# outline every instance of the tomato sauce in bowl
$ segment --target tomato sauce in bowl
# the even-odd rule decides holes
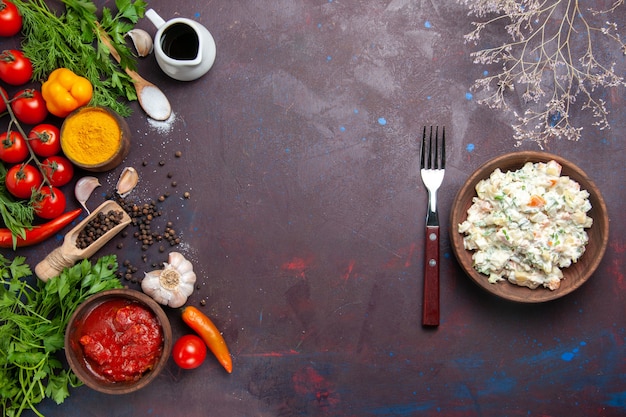
[[[111,382],[134,381],[153,368],[162,352],[163,336],[159,322],[152,312],[139,303],[123,299],[111,299],[99,305],[85,317],[79,337],[79,341],[84,351],[84,359],[88,367],[97,375]]]
[[[65,333],[65,355],[72,371],[76,374],[81,381],[94,390],[109,394],[126,394],[143,388],[156,378],[165,367],[168,361],[172,346],[172,331],[168,317],[158,303],[142,292],[130,289],[115,289],[101,292],[92,296],[79,306],[71,317]]]

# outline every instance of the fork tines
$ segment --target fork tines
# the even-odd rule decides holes
[[[439,137],[438,126],[435,127],[434,144],[433,143],[433,126],[430,126],[430,131],[428,143],[426,141],[426,126],[424,126],[421,150],[421,169],[445,169],[445,127],[442,128],[441,144],[439,144]]]

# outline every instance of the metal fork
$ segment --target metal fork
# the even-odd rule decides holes
[[[422,322],[423,326],[438,326],[440,315],[439,302],[440,298],[439,265],[439,223],[437,207],[437,191],[441,185],[445,174],[445,127],[442,128],[442,135],[440,140],[438,126],[436,126],[433,137],[433,128],[431,125],[428,141],[426,139],[426,127],[424,127],[421,149],[420,171],[422,180],[428,191],[429,201],[426,222],[426,232],[423,303]]]

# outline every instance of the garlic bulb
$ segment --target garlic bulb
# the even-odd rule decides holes
[[[161,304],[176,308],[183,306],[189,297],[193,292],[196,279],[196,275],[193,271],[193,265],[181,254],[177,252],[171,252],[168,257],[168,262],[164,262],[164,269],[153,271],[146,273],[141,285],[143,292],[150,296],[156,301]]]

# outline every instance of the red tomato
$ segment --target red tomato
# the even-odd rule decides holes
[[[0,114],[5,112],[7,110],[7,106],[5,100],[3,99],[9,100],[9,97],[5,89],[0,86],[0,95],[2,95],[2,97],[0,97]],[[2,98],[3,96],[4,98],[4,99]]]
[[[193,369],[199,367],[205,360],[207,352],[207,347],[203,340],[198,336],[191,334],[183,336],[176,341],[172,349],[172,356],[175,362],[180,368],[187,369]]]
[[[9,132],[4,132],[0,134],[0,160],[11,164],[23,162],[28,157],[29,153],[26,141],[20,133],[16,131],[11,131]]]
[[[18,50],[4,50],[0,55],[0,79],[11,85],[21,85],[27,83],[31,79],[33,72],[32,62]]]
[[[39,195],[34,203],[35,214],[44,219],[53,219],[61,215],[65,211],[66,205],[66,199],[63,193],[57,187],[51,186],[45,186],[41,188]]]
[[[58,154],[61,150],[59,129],[55,126],[50,124],[39,124],[30,130],[28,137],[31,147],[37,156],[44,157],[52,156]]]
[[[6,174],[5,184],[8,191],[14,196],[21,199],[30,199],[33,189],[37,189],[42,183],[43,177],[39,170],[35,166],[28,164],[19,164],[11,167]]]
[[[57,155],[55,156],[50,156],[42,161],[42,168],[47,179],[52,186],[60,187],[70,182],[73,177],[74,170],[73,164],[64,156]]]
[[[27,89],[17,92],[12,100],[11,105],[17,119],[21,122],[26,124],[33,125],[40,123],[47,117],[48,112],[45,101],[42,95],[38,90],[32,89]]]
[[[22,24],[22,18],[16,6],[12,3],[7,0],[0,0],[0,36],[6,37],[10,37],[15,35],[21,30]]]

